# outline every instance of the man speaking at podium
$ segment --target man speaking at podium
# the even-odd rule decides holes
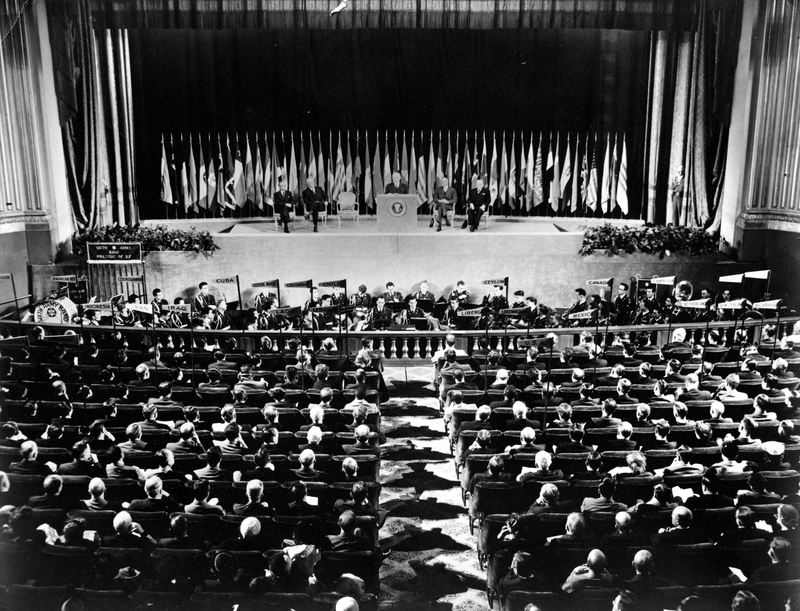
[[[385,186],[385,194],[408,194],[408,188],[406,184],[401,183],[401,176],[399,172],[393,172],[392,177],[392,182]]]

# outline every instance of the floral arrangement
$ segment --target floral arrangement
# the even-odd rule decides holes
[[[95,229],[74,233],[72,237],[73,252],[78,255],[86,255],[86,242],[140,242],[144,252],[157,251],[184,251],[203,252],[215,250],[219,248],[214,242],[212,235],[207,231],[198,231],[193,227],[188,230],[172,229],[162,226],[143,226],[139,225],[127,226],[116,223]]]
[[[618,255],[623,252],[630,254],[637,252],[649,254],[657,254],[660,259],[677,252],[686,252],[692,255],[715,253],[719,246],[719,239],[699,228],[692,228],[672,225],[635,227],[620,226],[607,223],[596,227],[582,227],[585,235],[579,253],[584,256],[590,255],[599,249],[605,249],[608,256]]]

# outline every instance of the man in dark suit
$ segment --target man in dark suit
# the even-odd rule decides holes
[[[649,376],[652,372],[652,365],[647,362],[643,362],[639,367],[638,375],[633,379],[631,380],[633,384],[640,385],[651,385],[655,383],[655,379]]]
[[[406,298],[408,301],[412,296],[416,297],[418,301],[429,301],[434,302],[435,298],[434,294],[428,290],[428,284],[427,280],[422,280],[419,286],[419,290],[413,293],[409,294]]]
[[[762,378],[761,374],[757,370],[757,361],[752,358],[746,358],[742,364],[739,374],[740,381],[753,380],[761,380]]]
[[[292,193],[287,190],[287,184],[285,180],[281,179],[278,184],[279,190],[274,193],[274,213],[280,216],[284,227],[284,233],[289,233],[288,224],[290,216],[294,208],[294,201]]]
[[[688,401],[708,401],[712,399],[712,395],[709,391],[701,390],[699,388],[700,381],[696,373],[692,373],[686,376],[685,385],[685,389],[679,390],[678,396],[676,398],[684,403]]]
[[[589,425],[590,428],[606,428],[620,425],[622,421],[618,418],[614,418],[613,415],[617,407],[616,401],[613,399],[607,399],[602,402],[601,409],[602,412],[600,417],[591,418]]]
[[[84,475],[90,477],[105,477],[105,471],[91,451],[89,444],[85,440],[74,443],[71,452],[74,461],[61,464],[58,468],[59,475]]]
[[[541,429],[540,421],[528,419],[529,409],[523,401],[515,401],[512,406],[513,418],[506,421],[503,428],[507,431],[519,431],[529,427],[535,430]]]
[[[786,539],[782,537],[775,537],[770,544],[768,553],[771,563],[768,565],[755,570],[748,581],[748,583],[781,582],[795,580],[800,572],[800,567],[796,563],[791,561],[791,543]]]
[[[627,368],[638,367],[644,362],[640,359],[635,358],[636,354],[636,346],[632,343],[629,342],[624,344],[623,348],[624,352],[624,356],[623,360],[621,364]]]
[[[72,508],[66,498],[62,495],[63,481],[60,476],[51,474],[44,479],[43,486],[43,494],[32,496],[27,500],[27,505],[33,509],[55,509],[68,510]]]
[[[472,421],[462,422],[460,426],[456,438],[462,431],[473,430],[475,431],[483,429],[491,430],[492,427],[490,421],[490,417],[492,412],[489,406],[484,405],[479,407],[476,413],[476,418]]]
[[[11,463],[7,471],[13,474],[47,476],[52,474],[51,469],[45,464],[37,463],[38,451],[37,443],[31,440],[25,440],[20,447],[21,461]]]
[[[490,408],[493,410],[500,407],[513,407],[516,400],[517,394],[517,390],[514,385],[508,384],[503,391],[503,400],[499,401],[494,401],[490,403]]]
[[[355,430],[355,444],[343,445],[342,448],[345,454],[350,455],[369,455],[380,456],[380,448],[370,444],[370,428],[365,424],[361,424]]]
[[[318,225],[319,213],[325,211],[328,203],[326,194],[322,188],[315,185],[313,178],[307,179],[307,187],[302,194],[302,203],[304,207],[305,218],[308,219],[309,215],[313,221],[313,232],[318,232]]]
[[[145,481],[144,490],[147,496],[147,499],[136,499],[131,501],[129,509],[132,511],[153,512],[161,512],[172,513],[181,511],[181,505],[174,499],[164,493],[162,480],[157,476],[151,476]]]
[[[331,543],[332,551],[338,552],[361,551],[369,551],[372,547],[371,540],[356,533],[357,521],[357,517],[354,512],[350,510],[345,510],[339,517],[338,522],[341,532],[337,535],[331,535],[327,537]]]
[[[632,385],[630,380],[625,378],[621,378],[616,385],[617,395],[615,398],[617,405],[630,405],[640,403],[637,399],[630,397],[629,393]]]
[[[625,368],[623,364],[618,364],[613,367],[608,375],[600,377],[596,381],[595,386],[608,386],[615,387],[621,378],[622,379],[625,373]]]
[[[216,307],[215,297],[209,293],[209,287],[207,282],[202,282],[198,285],[199,291],[194,300],[194,310],[200,314],[204,315],[208,314],[211,309]]]
[[[457,196],[455,190],[449,185],[449,181],[447,177],[442,177],[440,186],[436,187],[434,194],[434,200],[436,220],[436,231],[441,231],[441,225],[443,217],[447,226],[451,226],[447,214],[448,208],[452,209],[455,205]]]
[[[663,529],[651,537],[651,543],[657,548],[678,545],[690,545],[700,543],[706,543],[710,541],[704,530],[697,528],[693,526],[693,514],[691,510],[684,506],[677,506],[672,513],[672,527]]]
[[[190,422],[184,422],[179,429],[180,439],[175,442],[167,443],[166,448],[177,454],[198,454],[203,453],[204,449],[196,432],[194,425]]]
[[[476,182],[476,188],[471,190],[469,195],[467,208],[467,218],[462,225],[462,229],[469,225],[471,232],[477,230],[482,215],[488,211],[491,197],[488,188],[485,187],[483,180],[479,178]]]
[[[576,424],[571,427],[569,431],[570,440],[559,443],[556,450],[556,454],[565,453],[583,453],[592,452],[592,448],[583,444],[584,434],[584,429],[582,425]]]
[[[253,479],[248,481],[246,489],[247,499],[247,503],[238,504],[234,504],[233,511],[234,515],[243,516],[268,517],[274,514],[273,510],[266,503],[262,501],[263,493],[263,482],[257,479]]]
[[[603,442],[599,448],[600,451],[633,451],[638,447],[636,442],[630,439],[633,432],[633,428],[630,422],[623,422],[618,425],[616,438]]]
[[[677,443],[673,441],[668,441],[668,436],[671,430],[670,424],[665,420],[661,419],[654,422],[655,428],[655,437],[653,441],[649,443],[645,450],[673,450],[677,448]]]
[[[401,176],[399,172],[393,172],[392,177],[392,181],[385,186],[385,194],[408,194],[408,186],[401,182]]]

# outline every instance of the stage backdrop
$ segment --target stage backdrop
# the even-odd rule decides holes
[[[321,133],[323,154],[328,158],[331,130],[335,150],[339,131],[350,134],[364,160],[374,153],[376,130],[391,149],[395,149],[394,133],[417,140],[417,154],[427,153],[432,134],[438,146],[440,129],[460,133],[462,150],[466,134],[472,152],[475,131],[517,138],[517,147],[525,146],[542,132],[546,144],[550,132],[562,133],[561,155],[565,154],[564,135],[582,139],[599,134],[597,165],[602,166],[608,133],[626,134],[629,218],[640,218],[643,147],[647,120],[650,33],[641,31],[603,30],[285,30],[182,30],[142,29],[128,30],[133,94],[139,207],[141,218],[211,216],[160,202],[161,185],[162,135],[184,138],[222,134],[236,140],[280,131],[278,154],[285,158],[292,134],[299,150],[300,139]],[[560,216],[593,216],[581,206],[577,211],[559,211]],[[533,209],[532,214],[556,215],[546,204]],[[179,167],[187,150],[185,146],[174,156]],[[240,209],[226,215],[249,213]],[[621,216],[618,209],[606,216]]]

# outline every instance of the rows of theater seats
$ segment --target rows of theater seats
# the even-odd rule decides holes
[[[555,453],[558,444],[570,441],[570,428],[549,428],[557,416],[557,406],[580,399],[578,387],[559,387],[572,379],[573,369],[553,366],[548,375],[558,390],[544,408],[542,393],[528,384],[547,378],[546,371],[532,377],[522,355],[505,355],[501,364],[510,368],[508,383],[518,387],[517,398],[531,408],[526,417],[547,425],[546,433],[537,432],[534,443],[544,447],[553,458],[549,471],[563,473],[563,477],[519,482],[516,477],[537,467],[536,452],[504,451],[521,443],[520,430],[505,430],[505,424],[515,417],[504,386],[492,385],[496,370],[466,373],[466,383],[487,380],[483,390],[461,390],[464,405],[447,412],[451,447],[481,565],[488,568],[487,595],[491,603],[498,604],[497,582],[509,567],[501,564],[503,574],[491,575],[500,534],[512,513],[525,514],[539,497],[543,485],[552,484],[558,488],[560,508],[537,515],[533,522],[537,540],[563,535],[570,512],[580,510],[584,498],[597,498],[600,477],[586,476],[589,453]],[[624,580],[633,577],[632,559],[643,548],[653,553],[658,572],[679,585],[660,588],[658,603],[648,609],[677,609],[681,600],[692,594],[701,597],[701,609],[730,609],[733,596],[744,586],[727,584],[727,565],[744,566],[747,573],[770,562],[767,553],[769,541],[760,541],[740,548],[720,550],[714,543],[659,549],[644,544],[606,551],[610,570]],[[574,568],[586,563],[588,554],[615,530],[615,512],[584,513],[587,528],[580,544],[553,549],[542,544],[529,550],[535,558],[536,575],[543,575],[551,587],[536,592],[510,591],[500,603],[505,611],[522,611],[531,602],[541,609],[609,609],[621,588],[589,588],[566,596],[559,587]],[[761,474],[774,498],[751,507],[757,516],[778,530],[774,514],[783,502],[798,504],[800,443],[780,437],[779,421],[759,421],[754,436],[762,441],[781,440],[784,444],[783,460],[791,469],[768,472],[767,457],[760,444],[740,445],[738,457]],[[703,493],[703,474],[627,477],[618,481],[613,499],[630,507],[651,500],[657,483]],[[708,468],[724,459],[719,446],[699,447],[694,424],[677,425],[672,402],[649,402],[649,421],[663,419],[672,424],[668,440],[694,447],[692,461]],[[711,422],[712,438],[722,440],[728,432],[736,438],[740,420],[753,410],[753,398],[763,391],[760,380],[738,386],[749,398],[723,402],[729,422]],[[571,422],[587,425],[582,444],[597,448],[617,436],[618,427],[591,428],[591,419],[601,416],[600,406],[577,406],[571,408]],[[696,510],[694,520],[714,541],[736,526],[734,506],[717,509]],[[800,592],[800,567],[797,582],[754,584],[748,588],[760,598],[763,609],[783,609],[788,594]],[[650,536],[672,525],[672,508],[664,508],[636,516],[633,529],[641,541],[648,544]],[[613,416],[633,425],[632,439],[641,451],[655,440],[654,426],[637,421],[637,403],[617,406]],[[718,475],[718,493],[735,499],[740,491],[749,490],[752,471]],[[478,407],[494,404],[485,429],[490,437],[486,448],[476,448],[480,430],[459,430],[463,423],[475,421]],[[797,396],[772,398],[770,407],[780,417],[788,417],[800,430]],[[670,465],[676,457],[676,450],[643,450],[649,474]],[[730,356],[727,348],[705,353],[715,361],[713,374],[722,377],[739,370],[739,362],[721,360]],[[474,475],[485,473],[493,457],[500,457],[511,481],[475,481]],[[629,451],[602,451],[601,473],[625,466]],[[712,401],[686,401],[689,421],[707,420]],[[788,363],[795,375],[781,381],[781,387],[794,392],[800,384],[800,353]],[[651,377],[661,380],[666,367],[657,351],[636,356],[652,362]],[[653,384],[633,386],[630,395],[639,402],[653,398]],[[610,367],[586,368],[584,382],[591,384],[609,373]],[[597,386],[592,395],[600,400],[617,396],[616,386]],[[757,369],[764,375],[771,371],[772,361],[765,359],[757,362]],[[687,350],[664,355],[685,362],[692,354]],[[634,380],[639,374],[639,367],[626,368],[623,376]],[[719,380],[701,384],[701,389],[716,391]],[[611,365],[622,360],[622,354],[605,354]],[[680,374],[696,372],[698,364],[686,364]],[[539,369],[547,365],[548,355],[537,356]],[[667,393],[672,394],[684,383],[669,383]],[[445,374],[442,381],[445,391],[454,383]],[[800,549],[793,549],[794,561],[800,561]],[[466,367],[471,360],[458,358]]]
[[[301,593],[264,593],[257,595],[203,591],[204,579],[212,579],[215,551],[159,549],[149,554],[139,549],[101,547],[94,552],[68,546],[48,546],[35,552],[4,543],[0,547],[0,602],[13,611],[56,608],[67,596],[78,596],[89,609],[133,608],[143,604],[166,608],[239,608],[331,610],[339,596],[325,591],[312,599]],[[173,353],[162,351],[161,360],[171,368],[150,369],[150,378],[137,384],[135,364],[149,359],[146,351],[128,350],[133,367],[50,365],[45,366],[65,381],[68,397],[79,397],[81,381],[98,380],[104,368],[115,373],[111,383],[91,383],[92,396],[86,401],[69,400],[72,416],[65,420],[65,398],[52,396],[52,381],[39,378],[51,350],[41,347],[24,351],[32,357],[24,361],[13,360],[25,354],[11,352],[10,374],[2,383],[28,390],[26,398],[4,400],[2,407],[3,421],[12,421],[28,439],[39,440],[53,418],[62,418],[63,436],[56,444],[40,443],[38,462],[70,463],[72,444],[84,438],[90,423],[101,419],[116,441],[89,441],[101,464],[108,464],[111,444],[125,441],[128,425],[144,420],[141,402],[158,397],[157,383],[174,378]],[[355,459],[371,505],[378,508],[380,460],[377,455],[346,456],[342,447],[354,442],[352,409],[344,407],[356,397],[356,390],[342,390],[355,380],[351,361],[338,357],[330,363],[333,398],[322,419],[326,427],[314,465],[322,481],[305,481],[307,495],[317,501],[312,518],[318,536],[339,534],[335,501],[350,499],[354,481],[343,472],[344,459]],[[315,380],[307,374],[297,388],[286,388],[285,405],[278,407],[278,433],[269,446],[274,481],[264,481],[263,499],[276,514],[258,519],[271,545],[260,551],[228,550],[239,568],[249,575],[263,574],[271,558],[304,518],[290,509],[300,446],[308,443],[307,433],[298,430],[310,422],[310,406],[320,402],[320,391],[311,389]],[[174,385],[170,399],[175,405],[159,408],[157,420],[178,423],[186,418],[185,407],[199,414],[195,424],[202,446],[207,449],[224,435],[210,430],[213,423],[220,422],[220,407],[233,402],[229,389],[198,392],[193,386],[207,379],[205,368],[214,358],[207,352],[193,354],[194,369],[183,368],[184,382]],[[244,517],[232,514],[234,504],[246,503],[246,481],[210,481],[211,495],[226,512],[224,516],[181,514],[186,518],[191,538],[213,547],[238,534]],[[342,573],[351,573],[363,578],[367,592],[379,592],[378,571],[382,557],[377,547],[379,519],[359,517],[359,527],[376,543],[372,552],[324,552],[315,573],[322,583],[333,584]],[[49,525],[59,532],[68,519],[79,517],[102,537],[114,535],[114,511],[91,511],[76,509],[78,501],[89,498],[89,477],[64,475],[61,495],[66,509],[33,509],[35,523]],[[248,392],[247,405],[237,407],[236,413],[248,454],[223,454],[220,467],[229,474],[255,468],[253,453],[268,439],[255,429],[265,423],[261,407],[274,400],[268,393]],[[125,464],[147,470],[158,466],[157,451],[180,438],[177,429],[145,430],[140,439],[147,443],[147,450],[125,450]],[[31,497],[42,493],[44,476],[9,474],[10,489],[0,495],[0,505],[22,506]],[[140,572],[147,585],[132,592],[98,579],[98,559],[118,569],[130,566]],[[370,443],[380,450],[379,373],[367,372],[365,379]],[[108,502],[125,503],[146,497],[141,484],[133,479],[103,478]],[[271,368],[253,370],[253,379],[267,381],[270,389],[284,380],[286,366],[297,362],[292,355],[267,354],[262,362]],[[170,592],[158,570],[167,554],[179,560],[180,576],[199,584],[190,592]],[[156,540],[170,536],[170,514],[154,512],[130,512],[134,521]],[[182,505],[192,502],[192,481],[163,479],[163,489]],[[206,465],[206,454],[175,454],[174,471],[189,474]],[[21,458],[18,443],[0,440],[0,472]],[[233,387],[238,378],[236,369],[222,370],[222,381]],[[238,364],[250,362],[246,354],[226,354],[226,361]],[[118,400],[121,384],[128,384],[125,397]],[[77,353],[71,347],[66,359]]]

